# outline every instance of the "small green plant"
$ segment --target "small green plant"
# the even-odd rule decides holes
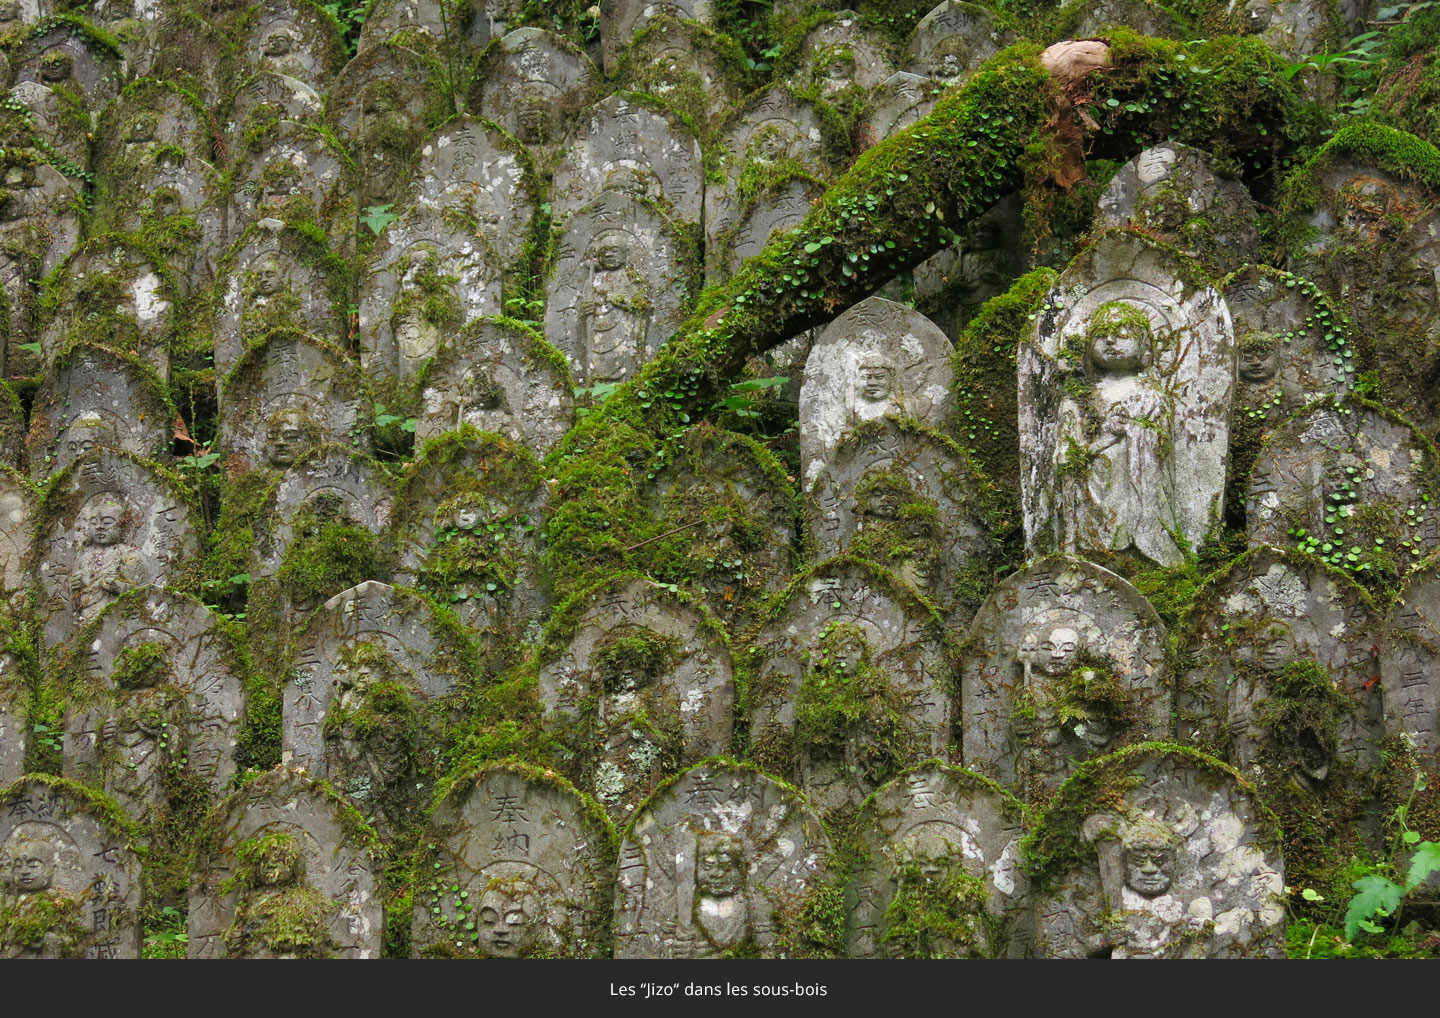
[[[399,218],[399,216],[388,211],[394,206],[390,204],[368,206],[360,218],[360,222],[370,228],[377,237],[390,223]]]
[[[1393,817],[1399,830],[1391,854],[1390,876],[1377,872],[1358,878],[1352,885],[1357,893],[1350,899],[1345,918],[1345,937],[1353,942],[1361,930],[1373,934],[1385,933],[1384,920],[1392,920],[1394,929],[1398,929],[1404,899],[1440,869],[1440,843],[1421,840],[1420,834],[1408,827],[1407,818],[1416,794],[1428,787],[1424,775],[1417,772],[1410,797],[1404,805],[1398,806]],[[1396,861],[1402,847],[1412,849],[1403,882],[1391,878],[1401,876]]]
[[[211,451],[207,448],[198,450],[195,454],[186,455],[178,461],[183,468],[202,471],[210,467],[220,459],[220,453]]]
[[[36,744],[51,750],[60,751],[62,748],[63,732],[42,723],[34,723],[32,730],[36,736]]]
[[[389,414],[384,404],[375,404],[375,427],[381,428],[398,423],[401,430],[410,433],[414,433],[417,425],[417,419],[413,417],[404,419],[397,415]]]

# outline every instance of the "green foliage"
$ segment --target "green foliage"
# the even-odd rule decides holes
[[[393,214],[388,211],[394,206],[390,204],[384,204],[365,207],[364,213],[360,218],[360,222],[366,226],[377,236],[392,222],[399,218],[398,214]]]
[[[1427,881],[1431,875],[1440,872],[1440,843],[1421,840],[1421,835],[1408,826],[1407,819],[1416,794],[1427,789],[1427,780],[1423,773],[1417,772],[1409,801],[1397,808],[1393,817],[1397,827],[1397,834],[1391,853],[1390,862],[1379,871],[1362,876],[1353,883],[1356,894],[1350,899],[1345,916],[1345,935],[1347,940],[1355,941],[1361,930],[1373,935],[1385,933],[1385,919],[1393,920],[1393,927],[1399,929],[1402,904],[1406,897]],[[1404,847],[1411,851],[1407,866],[1399,856]]]

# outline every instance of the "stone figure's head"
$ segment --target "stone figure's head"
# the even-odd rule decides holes
[[[823,89],[828,92],[838,91],[854,83],[856,74],[856,61],[852,53],[847,49],[838,49],[822,55],[817,63],[817,76],[820,80]]]
[[[912,868],[923,881],[934,883],[944,880],[961,862],[966,848],[977,851],[973,842],[960,827],[932,822],[921,825],[906,835],[895,849],[894,868],[896,877]]]
[[[864,630],[858,625],[846,623],[832,626],[822,638],[820,647],[811,652],[812,666],[819,665],[822,659],[827,662],[825,666],[838,674],[855,675],[869,658],[869,647]]]
[[[5,0],[0,3],[0,24],[9,24],[21,19],[24,13],[20,0]]]
[[[947,38],[934,48],[928,62],[928,72],[930,77],[942,79],[951,79],[961,77],[972,64],[974,59],[971,44],[964,34],[957,33]]]
[[[146,143],[154,141],[158,132],[159,118],[153,113],[146,111],[138,114],[128,123],[125,138],[126,143],[137,144]]]
[[[746,870],[744,846],[742,840],[730,835],[711,833],[697,835],[696,852],[695,886],[698,895],[715,898],[735,897],[744,891]]]
[[[295,51],[297,41],[294,29],[286,25],[276,25],[266,32],[261,43],[261,52],[264,57],[274,59],[280,58],[288,55]]]
[[[796,141],[796,129],[794,124],[780,119],[770,119],[757,124],[753,131],[750,147],[756,158],[763,161],[773,161],[789,156]]]
[[[282,292],[286,284],[286,273],[280,257],[274,254],[268,254],[259,261],[254,270],[254,284],[257,294],[267,297],[273,297]]]
[[[267,833],[247,840],[236,851],[244,876],[243,883],[253,888],[281,887],[299,884],[304,880],[304,859],[300,844],[294,835],[287,833]]]
[[[555,89],[548,82],[530,81],[523,84],[517,91],[515,97],[515,117],[517,137],[528,146],[544,144],[550,134],[551,112],[556,103]]]
[[[79,516],[79,523],[84,535],[84,543],[89,546],[107,547],[119,543],[126,538],[133,519],[133,514],[127,500],[117,492],[101,492],[91,497],[83,506]]]
[[[610,630],[595,647],[591,656],[591,664],[605,691],[611,693],[632,691],[650,686],[661,676],[671,672],[677,661],[677,642],[671,638],[640,625],[626,624]]]
[[[10,847],[5,861],[4,880],[14,892],[27,894],[47,890],[53,883],[58,863],[58,853],[50,843],[40,838],[20,837]]]
[[[483,365],[479,365],[476,369],[467,374],[461,383],[461,409],[462,417],[468,413],[478,412],[485,413],[509,410],[504,389]]]
[[[522,878],[511,878],[503,881],[494,881],[479,898],[477,930],[481,949],[490,957],[524,957],[536,943],[540,931],[538,898],[533,883]]]
[[[266,460],[274,467],[287,470],[314,443],[317,429],[312,418],[302,410],[290,407],[279,409],[272,414],[267,422],[265,452]]]
[[[862,401],[870,403],[880,403],[891,399],[894,389],[895,372],[893,365],[877,354],[863,356],[857,367],[858,374],[859,396]]]
[[[98,446],[114,444],[116,437],[115,430],[110,422],[94,411],[84,413],[69,425],[65,433],[64,448],[71,457],[77,457],[90,451]]]
[[[1278,370],[1278,346],[1273,337],[1256,333],[1246,338],[1239,345],[1237,361],[1237,373],[1242,382],[1254,384],[1265,383],[1274,378]]]
[[[1154,898],[1168,891],[1173,880],[1176,857],[1180,839],[1173,829],[1158,820],[1146,819],[1128,826],[1121,841],[1124,860],[1126,885],[1143,897]]]
[[[1101,305],[1094,313],[1088,325],[1086,336],[1086,362],[1092,373],[1120,375],[1132,374],[1141,370],[1145,365],[1152,341],[1151,323],[1144,311],[1128,303],[1117,301]]]
[[[1274,0],[1248,0],[1245,6],[1245,24],[1243,30],[1248,34],[1260,34],[1270,27],[1274,14],[1273,4]]]
[[[1048,628],[1035,642],[1035,663],[1043,674],[1051,678],[1060,678],[1068,675],[1073,671],[1080,649],[1080,635],[1076,630],[1067,626],[1059,625]]]
[[[365,86],[361,99],[362,112],[367,116],[374,117],[397,112],[401,107],[401,85],[396,79],[388,77],[373,81]]]
[[[67,81],[72,77],[74,70],[73,56],[62,48],[53,48],[43,53],[40,59],[39,72],[39,80],[47,85]]]
[[[1268,672],[1278,671],[1297,659],[1297,646],[1291,629],[1287,624],[1273,619],[1255,639],[1255,659],[1258,666]]]
[[[595,267],[604,271],[614,271],[622,269],[630,262],[630,235],[623,230],[613,229],[601,232],[591,244]]]

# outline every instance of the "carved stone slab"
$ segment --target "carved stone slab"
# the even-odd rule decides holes
[[[37,82],[46,87],[61,85],[79,95],[88,110],[100,110],[119,93],[124,75],[124,61],[119,54],[80,29],[61,22],[53,22],[49,31],[29,36],[12,56],[15,83]]]
[[[26,564],[30,554],[38,494],[33,484],[12,468],[0,468],[0,582],[7,591],[17,589],[27,584]]]
[[[828,20],[812,29],[801,42],[802,69],[797,84],[803,87],[817,87],[821,95],[831,95],[854,86],[868,91],[881,83],[895,70],[887,59],[883,44],[863,30],[858,14],[851,10],[843,10],[832,14]]]
[[[854,306],[830,323],[815,342],[806,361],[799,411],[800,453],[804,485],[808,490],[844,436],[861,423],[889,415],[907,416],[935,427],[942,421],[949,402],[951,343],[940,329],[915,310],[880,297],[869,297]]]
[[[737,221],[739,213],[739,182],[747,167],[801,170],[823,179],[826,167],[818,156],[824,149],[819,119],[811,105],[797,98],[785,86],[775,85],[746,99],[730,115],[724,128],[720,148],[723,183],[711,183],[706,189],[705,214],[707,242],[719,237]]]
[[[1432,770],[1440,756],[1440,681],[1436,681],[1440,670],[1440,572],[1433,557],[1422,567],[1412,572],[1386,627],[1380,658],[1386,732],[1412,742],[1416,751]]]
[[[1076,9],[1084,13],[1070,33],[1072,38],[1090,38],[1118,27],[1129,28],[1140,34],[1160,38],[1175,38],[1185,31],[1178,20],[1165,9],[1142,0],[1100,0],[1096,3],[1082,5]]]
[[[735,42],[727,36],[716,34],[694,23],[658,15],[629,44],[623,56],[623,80],[636,91],[663,97],[703,124],[715,123],[739,98],[749,83],[730,59],[737,53]]]
[[[1191,548],[1200,548],[1222,508],[1228,449],[1228,416],[1234,381],[1233,329],[1226,304],[1194,264],[1132,232],[1105,233],[1063,272],[1043,301],[1033,329],[1017,351],[1022,503],[1027,546],[1032,555],[1052,550],[1076,553],[1133,550],[1167,567],[1183,558],[1172,533],[1180,535]]]
[[[370,580],[330,598],[295,636],[295,662],[284,690],[282,741],[284,761],[326,779],[370,816],[378,816],[394,828],[402,827],[433,781],[437,723],[448,718],[447,698],[469,678],[474,667],[473,652],[453,618],[442,615],[426,597]],[[382,712],[396,720],[391,724],[375,724],[375,716]]]
[[[178,582],[200,552],[202,532],[193,510],[192,496],[151,463],[101,447],[82,456],[52,482],[39,509],[42,529],[32,553],[36,577],[49,615],[44,626],[46,643],[53,646],[63,642],[123,593],[140,586]]]
[[[86,345],[73,348],[58,358],[35,397],[28,440],[31,476],[40,480],[58,472],[95,447],[108,447],[144,457],[167,458],[173,441],[175,413],[158,378],[147,367],[106,348]]]
[[[686,770],[654,796],[639,812],[621,844],[615,908],[616,958],[716,957],[731,954],[774,956],[778,931],[792,918],[827,867],[831,845],[817,817],[797,792],[756,770],[720,760]]]
[[[660,3],[652,3],[645,0],[603,0],[600,4],[600,28],[604,69],[608,74],[614,71],[620,50],[628,45],[633,37],[652,20],[663,17],[709,24],[712,14],[711,0],[672,0]]]
[[[813,209],[813,203],[825,190],[815,178],[796,174],[767,187],[749,203],[719,205],[707,211],[707,279],[712,283],[725,281],[737,272],[744,260],[761,252],[768,244],[801,224]]]
[[[65,724],[64,767],[66,776],[112,795],[138,822],[149,823],[166,801],[166,789],[176,772],[188,772],[219,797],[235,771],[235,748],[245,708],[239,641],[198,600],[153,586],[123,597],[86,628],[69,649],[66,693],[69,706]]]
[[[578,111],[596,70],[588,58],[567,40],[538,28],[528,27],[508,32],[499,42],[499,56],[486,75],[477,77],[478,100],[471,103],[479,115],[502,126],[524,144],[538,150],[552,149],[562,136],[564,119]]]
[[[491,126],[468,116],[449,121],[423,144],[416,173],[416,202],[457,213],[479,235],[497,263],[509,267],[522,255],[538,205],[539,186],[527,155],[516,142]]]
[[[1298,542],[1340,568],[1406,571],[1440,543],[1440,480],[1430,444],[1400,418],[1374,405],[1349,400],[1321,402],[1279,426],[1259,453],[1251,475],[1246,506],[1250,541],[1290,546]]]
[[[608,945],[596,941],[606,927],[614,875],[614,831],[601,809],[561,778],[520,764],[491,764],[456,780],[434,809],[418,855],[412,943],[413,957],[596,957],[608,952]]]
[[[79,227],[75,204],[82,191],[81,181],[65,176],[40,158],[40,153],[21,149],[0,157],[0,179],[6,192],[0,211],[0,283],[9,309],[10,329],[7,353],[8,372],[20,368],[19,345],[32,340],[32,330],[36,327],[38,291],[32,281],[44,278],[69,255],[79,236]]]
[[[1179,143],[1169,142],[1145,150],[1121,167],[1100,197],[1096,228],[1134,225],[1220,271],[1230,271],[1255,259],[1259,244],[1256,226],[1258,211],[1242,181],[1217,174],[1207,154]]]
[[[914,124],[931,110],[943,85],[917,74],[900,71],[881,82],[872,92],[864,118],[865,140],[869,145],[873,145]]]
[[[225,131],[232,144],[241,140],[249,128],[275,119],[308,122],[319,118],[323,110],[323,100],[315,90],[303,82],[285,75],[262,71],[252,75],[239,85],[229,101],[228,116],[225,122]]]
[[[140,861],[132,847],[134,834],[113,802],[92,791],[52,777],[31,774],[0,791],[0,862],[3,866],[0,899],[11,923],[41,926],[29,942],[7,944],[2,958],[78,958],[139,959],[141,950],[143,890]]]
[[[32,680],[19,655],[10,650],[15,635],[12,625],[7,622],[5,635],[7,646],[0,654],[0,785],[7,786],[20,778],[24,773],[26,752],[33,728],[29,720]]]
[[[1037,950],[1042,958],[1272,958],[1284,956],[1284,872],[1274,819],[1229,769],[1202,754],[1159,746],[1121,752],[1095,762],[1060,791],[1049,815],[1083,819],[1078,830],[1049,829],[1043,821],[1037,836],[1043,849],[1063,845],[1084,853],[1083,860],[1036,889]]]
[[[189,893],[189,958],[379,958],[384,941],[384,914],[378,842],[373,831],[325,785],[296,770],[277,768],[250,782],[227,798],[206,822],[207,840],[201,850]]]
[[[952,83],[963,80],[1001,50],[1015,41],[1014,33],[998,28],[989,10],[979,5],[952,0],[946,0],[923,18],[914,30],[908,45],[908,61],[904,69],[913,73]]]
[[[1171,700],[1165,657],[1166,629],[1148,601],[1127,581],[1098,565],[1062,556],[1050,556],[1010,576],[998,586],[972,621],[960,677],[964,765],[996,780],[1028,801],[1043,800],[1060,785],[1080,763],[1130,743],[1168,736]]]
[[[1256,35],[1287,62],[1302,60],[1305,56],[1321,51],[1323,37],[1329,26],[1332,8],[1322,0],[1248,0],[1239,16],[1246,17],[1247,34]]]
[[[669,117],[613,95],[592,107],[577,125],[556,168],[552,190],[552,214],[560,223],[604,191],[612,190],[655,201],[675,222],[700,222],[703,181],[700,146],[692,130],[687,130],[677,117]]]
[[[558,727],[570,756],[568,767],[614,817],[628,819],[667,772],[730,751],[735,697],[732,665],[724,634],[714,620],[662,586],[640,578],[607,582],[552,626],[540,656],[539,689],[550,725]]]
[[[1364,767],[1375,764],[1381,729],[1381,696],[1372,680],[1377,666],[1372,654],[1382,622],[1363,590],[1341,572],[1276,548],[1253,549],[1205,587],[1186,621],[1183,650],[1192,663],[1184,682],[1185,714],[1207,720],[1213,745],[1226,747],[1226,759],[1249,778],[1264,776],[1323,793],[1342,759]],[[1286,689],[1287,666],[1309,661],[1321,667],[1337,696]],[[1273,716],[1281,699],[1313,701],[1301,717]],[[1203,732],[1180,731],[1189,741]]]
[[[795,778],[818,808],[827,810],[856,805],[899,769],[944,752],[950,744],[952,705],[948,668],[942,656],[940,622],[934,611],[904,584],[869,563],[843,558],[821,564],[793,581],[781,605],[773,606],[754,640],[748,689],[751,757],[763,765]],[[863,703],[863,717],[837,716],[835,703],[848,696]]]
[[[1021,802],[971,772],[932,761],[889,782],[867,801],[857,820],[860,847],[847,889],[847,957],[1023,957],[1028,888],[1018,844],[1025,831]],[[928,914],[927,906],[937,906],[950,922],[947,930],[916,929],[918,916]]]
[[[446,43],[462,51],[467,47],[480,50],[490,39],[490,9],[504,5],[498,0],[381,0],[370,7],[361,30],[360,47],[364,48],[386,40],[398,32],[422,32],[434,37],[437,43]]]
[[[422,376],[421,387],[422,408],[416,424],[416,439],[419,443],[467,425],[482,431],[501,434],[525,445],[538,456],[544,456],[558,443],[573,422],[574,399],[569,370],[559,352],[534,331],[511,320],[481,319],[471,323],[443,345]]]
[[[345,63],[344,43],[334,19],[325,16],[317,6],[285,0],[266,0],[250,11],[247,30],[240,44],[243,62],[249,70],[265,70],[294,78],[322,91]]]
[[[897,418],[886,417],[860,426],[842,440],[819,475],[806,503],[807,527],[816,560],[848,553],[883,565],[928,597],[945,606],[951,601],[955,581],[985,564],[992,547],[985,494],[987,482],[960,448],[938,434]]]
[[[686,255],[673,224],[657,212],[624,194],[605,192],[574,215],[558,244],[558,252],[546,293],[544,336],[567,356],[577,383],[584,385],[620,381],[630,376],[679,327],[684,317],[684,298],[695,267],[685,263]]]
[[[259,110],[281,114],[283,118],[245,132],[231,152],[235,163],[233,200],[229,213],[228,231],[231,238],[238,239],[250,225],[269,218],[283,222],[311,220],[330,233],[334,243],[343,245],[346,232],[354,230],[355,204],[353,198],[355,166],[326,131],[288,115],[292,111],[267,104]]]
[[[360,372],[338,349],[291,330],[278,330],[247,352],[226,379],[221,398],[221,445],[228,451],[227,468],[236,473],[265,468],[287,470],[305,451],[323,442],[340,442],[365,453],[369,448],[368,424],[370,403]]]

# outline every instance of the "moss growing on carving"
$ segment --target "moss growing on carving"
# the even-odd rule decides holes
[[[301,848],[294,836],[285,832],[259,835],[241,842],[234,850],[234,873],[221,884],[224,893],[239,893],[232,922],[221,938],[230,957],[256,956],[306,958],[334,958],[338,945],[330,934],[330,925],[340,907],[305,882],[304,861]]]
[[[297,511],[293,521],[295,540],[287,550],[274,578],[290,603],[297,606],[316,607],[335,594],[368,580],[389,575],[390,550],[379,536],[343,517],[343,506],[338,499],[325,499],[323,493]]]
[[[993,956],[989,945],[994,941],[989,929],[991,921],[986,910],[988,892],[983,881],[967,873],[952,859],[948,865],[928,864],[922,860],[905,860],[896,870],[897,890],[884,914],[883,954],[896,958],[956,958]]]

